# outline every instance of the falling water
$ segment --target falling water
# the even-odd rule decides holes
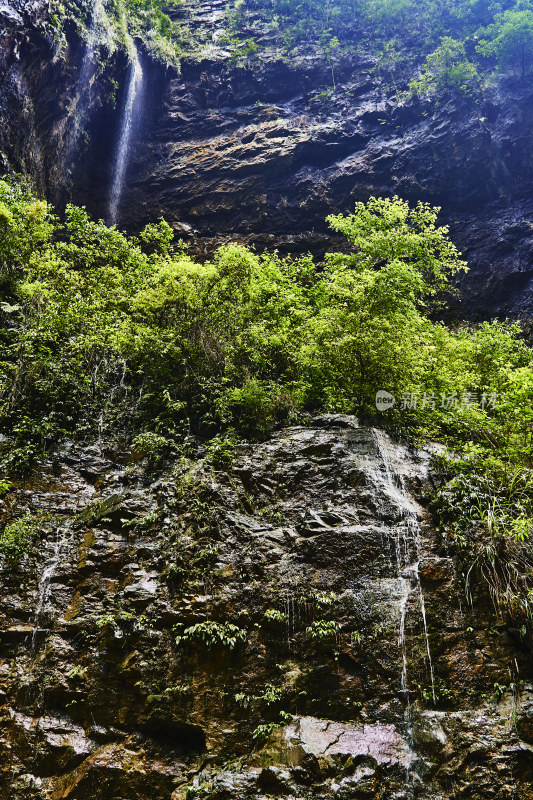
[[[401,690],[405,697],[407,708],[409,704],[408,672],[405,630],[408,603],[414,587],[418,587],[419,600],[424,632],[431,684],[434,705],[436,700],[433,665],[431,656],[424,597],[419,574],[419,565],[421,558],[420,528],[415,506],[408,497],[402,477],[395,472],[385,436],[380,430],[373,429],[374,438],[385,469],[387,493],[398,509],[403,519],[396,532],[396,556],[398,576],[401,586],[400,609],[399,644],[402,660]],[[411,555],[412,549],[409,545],[414,545],[415,554]]]
[[[32,651],[35,650],[36,639],[37,635],[41,629],[39,625],[50,594],[50,587],[52,579],[64,554],[65,547],[70,537],[70,528],[66,525],[58,532],[51,559],[46,567],[41,574],[38,586],[36,607],[35,612],[31,644]]]
[[[434,673],[430,649],[426,615],[424,595],[419,575],[419,566],[421,558],[420,533],[418,521],[415,515],[412,525],[415,527],[415,539],[417,550],[417,555],[418,559],[415,566],[416,572],[416,580],[418,584],[420,605],[423,623],[430,674],[432,693],[432,697],[434,705],[436,704],[436,699]]]
[[[131,141],[137,110],[137,101],[140,95],[143,81],[143,73],[137,49],[131,36],[125,31],[130,65],[126,98],[122,118],[121,128],[115,164],[114,176],[110,195],[109,214],[109,224],[116,224],[120,202],[122,196],[129,158]]]
[[[434,705],[436,704],[436,699],[434,675],[433,667],[429,643],[424,597],[421,584],[418,573],[418,562],[417,565],[417,576],[419,589],[420,603],[423,621],[426,644],[430,674],[432,693],[432,697]]]
[[[401,691],[406,700],[406,704],[409,705],[408,671],[407,660],[407,654],[405,638],[405,625],[408,601],[411,593],[410,585],[408,580],[404,578],[400,578],[402,591],[400,602],[400,614],[399,643],[400,651],[402,656]]]

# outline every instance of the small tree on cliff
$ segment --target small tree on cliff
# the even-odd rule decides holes
[[[517,10],[509,10],[497,17],[495,23],[487,28],[485,32],[487,37],[479,42],[477,49],[479,53],[489,58],[494,59],[500,68],[510,67],[519,69],[522,79],[533,64],[533,11],[530,7]]]
[[[382,387],[401,395],[417,385],[426,385],[436,391],[443,388],[440,381],[446,381],[444,371],[435,369],[434,355],[439,347],[436,340],[444,335],[441,327],[430,322],[425,314],[439,303],[438,295],[449,288],[449,277],[466,267],[453,243],[448,239],[448,228],[435,225],[439,209],[420,202],[414,209],[405,201],[395,197],[391,199],[372,198],[366,203],[357,203],[353,214],[328,216],[328,223],[333,230],[344,234],[353,245],[352,254],[328,254],[328,265],[321,285],[322,297],[319,311],[307,325],[308,340],[303,349],[303,359],[309,371],[309,386],[322,387],[323,395],[316,400],[337,407],[368,409],[372,406],[375,392]]]
[[[474,96],[480,91],[480,79],[475,66],[468,61],[464,44],[449,37],[443,37],[438,48],[427,56],[421,77],[410,81],[409,88],[413,94],[428,95],[449,91],[456,92],[463,95]]]

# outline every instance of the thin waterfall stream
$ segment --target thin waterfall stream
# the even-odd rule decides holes
[[[69,525],[65,524],[58,532],[51,557],[47,565],[43,571],[38,582],[36,603],[31,642],[31,651],[35,651],[37,635],[43,629],[39,626],[50,595],[50,588],[52,580],[65,553],[65,548],[71,537],[71,530]]]
[[[143,81],[143,72],[137,48],[131,36],[127,31],[124,19],[123,24],[130,63],[126,96],[122,117],[119,138],[109,205],[109,224],[116,224],[124,187],[127,170],[130,158],[131,142],[136,120],[138,116],[138,107]]]
[[[424,633],[429,670],[433,703],[436,704],[434,673],[430,647],[424,596],[419,571],[422,549],[419,523],[416,508],[406,489],[402,476],[398,474],[394,467],[387,440],[382,431],[373,428],[374,439],[385,469],[386,487],[387,493],[403,518],[396,531],[396,557],[398,577],[401,586],[399,631],[398,638],[402,661],[401,684],[401,691],[405,698],[407,709],[410,705],[410,692],[408,682],[408,665],[405,630],[409,598],[417,589]]]

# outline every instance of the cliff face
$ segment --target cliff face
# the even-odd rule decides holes
[[[2,517],[27,511],[39,525],[40,537],[34,551],[17,567],[5,564],[1,571],[0,710],[2,798],[106,800],[113,797],[161,800],[285,797],[304,798],[522,798],[533,798],[533,678],[530,655],[518,646],[519,633],[497,618],[486,598],[476,596],[474,609],[467,606],[455,578],[453,560],[443,555],[424,506],[432,488],[428,453],[411,453],[378,430],[360,426],[353,417],[324,416],[308,427],[283,430],[262,445],[239,445],[230,471],[203,459],[181,460],[151,479],[143,463],[96,446],[85,450],[68,447],[31,482],[18,485],[3,502]]]
[[[325,415],[304,426],[279,431],[263,444],[238,444],[234,459],[212,450],[166,464],[98,442],[90,448],[68,442],[26,482],[18,482],[0,501],[0,525],[15,523],[20,536],[33,536],[35,544],[20,562],[0,560],[0,794],[3,800],[218,800],[287,797],[293,800],[367,798],[378,800],[533,800],[533,675],[529,635],[498,614],[479,587],[468,605],[453,556],[434,527],[427,507],[435,484],[428,452],[414,452],[351,417]],[[180,234],[205,251],[227,236],[269,247],[323,253],[332,241],[322,218],[328,212],[343,211],[372,194],[392,194],[439,203],[473,268],[464,285],[463,311],[476,315],[531,312],[532,85],[502,78],[481,104],[449,98],[437,106],[389,97],[375,80],[373,60],[356,50],[335,66],[334,77],[324,55],[303,46],[289,63],[264,32],[261,58],[237,58],[218,43],[226,3],[217,1],[179,8],[203,48],[176,70],[155,62],[137,39],[144,80],[137,96],[120,221],[133,229],[163,214]],[[0,2],[0,144],[4,167],[26,172],[59,205],[71,199],[107,216],[129,74],[126,53],[101,41],[91,67],[88,34],[69,24],[59,39],[46,2]]]
[[[331,242],[324,220],[325,212],[348,211],[356,200],[396,193],[412,201],[424,200],[443,206],[443,218],[471,264],[471,274],[464,280],[462,313],[473,316],[530,314],[533,301],[533,279],[530,187],[532,178],[533,88],[530,79],[501,78],[481,103],[449,97],[437,105],[410,99],[399,102],[382,88],[373,71],[374,61],[360,47],[335,66],[335,91],[324,54],[303,46],[289,61],[264,35],[266,44],[260,58],[237,59],[216,44],[205,46],[196,59],[184,59],[181,72],[157,64],[144,52],[145,79],[119,221],[133,229],[163,214],[186,239],[209,250],[213,239],[230,236],[290,251],[324,252]],[[86,43],[73,28],[66,27],[68,46],[60,50],[50,26],[46,3],[20,1],[1,6],[0,104],[2,111],[0,146],[5,164],[33,175],[49,197],[60,204],[69,199],[88,206],[94,214],[106,217],[127,76],[126,56],[101,50],[104,67],[92,81],[75,148],[67,146],[80,94],[79,83]],[[216,40],[225,6],[215,1],[198,9],[187,4],[179,13],[187,18],[193,36]]]
[[[331,68],[318,48],[301,46],[289,60],[259,26],[254,31],[263,47],[260,56],[241,59],[217,44],[226,6],[217,0],[200,7],[186,2],[176,14],[188,22],[190,35],[203,42],[196,58],[185,57],[180,71],[162,66],[141,53],[145,78],[121,208],[120,223],[135,228],[163,214],[185,238],[209,248],[211,239],[230,236],[289,250],[323,252],[331,241],[323,218],[327,212],[348,211],[356,200],[396,193],[412,201],[423,200],[440,205],[454,237],[470,262],[471,273],[464,283],[463,314],[530,314],[533,298],[531,181],[533,176],[533,86],[530,79],[501,78],[480,103],[449,97],[435,103],[397,99],[383,89],[374,71],[374,59],[355,46],[335,67],[333,91]],[[44,2],[22,0],[0,6],[1,33],[0,58],[1,149],[7,162],[37,177],[42,188],[59,204],[70,198],[99,215],[106,216],[128,68],[124,54],[99,51],[103,67],[93,79],[75,148],[66,146],[80,95],[79,81],[86,44],[80,34],[66,26],[68,46],[55,43]]]
[[[482,105],[450,98],[439,107],[417,101],[398,102],[385,100],[369,75],[372,64],[355,57],[337,75],[339,89],[325,100],[313,99],[329,80],[324,65],[303,54],[301,61],[289,64],[278,61],[263,64],[260,71],[238,70],[227,76],[209,72],[209,65],[184,67],[182,76],[169,79],[164,91],[164,105],[139,145],[137,167],[126,200],[123,217],[130,225],[151,214],[163,214],[175,224],[191,225],[202,237],[232,233],[266,245],[319,251],[330,242],[324,214],[351,210],[355,201],[378,195],[397,194],[414,202],[422,200],[442,206],[444,219],[472,267],[465,284],[464,310],[468,313],[527,313],[531,310],[533,268],[530,188],[533,177],[533,85],[506,80],[487,94],[489,98]]]

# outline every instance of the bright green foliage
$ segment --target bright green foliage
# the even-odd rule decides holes
[[[0,553],[10,564],[17,564],[32,549],[38,529],[38,523],[32,515],[28,513],[6,525],[0,535]]]
[[[8,439],[0,444],[3,476],[30,464],[66,436],[88,441],[97,434],[113,438],[158,465],[196,437],[212,440],[206,447],[207,462],[218,469],[230,469],[237,437],[263,437],[275,424],[298,419],[303,412],[326,410],[376,415],[375,393],[382,388],[395,394],[397,402],[383,417],[416,441],[431,437],[450,444],[465,457],[446,465],[449,481],[436,501],[448,543],[463,553],[467,584],[475,575],[490,588],[499,607],[530,614],[529,543],[533,517],[533,387],[532,354],[517,325],[494,323],[451,329],[428,316],[441,305],[450,280],[465,267],[445,228],[437,225],[437,209],[422,203],[413,208],[397,197],[357,203],[352,214],[330,216],[329,225],[348,239],[348,252],[327,255],[325,268],[318,270],[310,257],[286,259],[231,244],[218,249],[210,261],[198,263],[172,241],[172,231],[164,221],[149,225],[134,239],[89,218],[83,209],[67,207],[64,223],[21,182],[2,180],[0,184],[0,430]],[[232,647],[246,634],[230,624],[203,623],[182,633],[188,641]],[[18,522],[3,531],[4,553],[14,561],[31,542]],[[180,484],[197,524],[213,527],[210,506],[192,492],[189,478]],[[424,399],[416,407],[400,402],[405,393]],[[316,598],[324,606],[333,597]],[[186,563],[175,569],[187,574]],[[453,394],[456,403],[443,403]]]
[[[377,73],[389,73],[388,87],[398,94],[406,89],[411,77],[411,90],[421,94],[455,91],[473,96],[485,78],[484,71],[492,72],[494,65],[519,67],[524,75],[531,63],[531,0],[508,0],[504,3],[491,0],[370,0],[229,0],[223,18],[214,25],[198,14],[199,6],[186,0],[104,0],[105,22],[102,26],[99,70],[104,66],[107,50],[127,49],[126,33],[142,40],[150,54],[164,63],[178,66],[182,56],[191,59],[217,58],[252,69],[266,47],[290,60],[307,47],[321,53],[331,72],[332,92],[341,87],[339,65],[357,49],[377,55]],[[92,16],[83,0],[51,0],[49,30],[58,57],[69,59],[69,29],[77,28],[80,35],[87,39]],[[422,80],[414,78],[427,55]]]
[[[281,727],[282,723],[277,723],[272,722],[268,723],[264,723],[257,726],[253,731],[252,735],[254,742],[258,743],[262,743],[266,741],[271,734],[277,729]]]
[[[335,594],[336,593],[329,591],[331,592],[318,592],[314,595],[313,599],[315,604],[318,608],[324,608],[329,607],[335,604],[339,599],[339,595]]]
[[[435,225],[439,209],[421,202],[413,209],[404,201],[397,197],[391,199],[371,198],[367,204],[357,203],[353,214],[330,216],[326,219],[333,230],[343,233],[355,247],[355,254],[348,256],[330,256],[330,262],[336,266],[348,266],[359,276],[363,271],[379,267],[375,274],[378,284],[389,284],[393,276],[396,293],[388,301],[394,303],[398,302],[422,306],[425,300],[448,287],[448,278],[466,267],[454,245],[448,240],[448,227]],[[378,293],[382,294],[389,290],[382,286]]]
[[[425,95],[440,93],[447,90],[457,92],[464,95],[474,96],[480,92],[480,79],[476,68],[467,58],[464,44],[449,37],[443,37],[440,46],[433,52],[427,56],[421,77],[410,82],[409,87],[414,94]]]
[[[181,35],[179,27],[166,12],[180,5],[179,0],[124,0],[127,22],[127,27],[131,35],[138,36],[142,39],[150,52],[158,59],[168,64],[178,65],[180,54],[179,40]]]
[[[338,623],[334,621],[319,620],[313,622],[310,626],[306,628],[306,632],[310,639],[320,641],[333,638],[339,633],[339,627]]]
[[[266,687],[262,694],[256,695],[247,695],[244,693],[238,693],[234,695],[236,703],[245,708],[247,708],[253,705],[266,708],[278,703],[282,700],[283,694],[283,690],[279,687],[270,685]]]
[[[389,80],[381,83],[389,90],[401,95],[408,85],[412,93],[437,96],[445,91],[475,97],[495,64],[519,66],[524,74],[531,62],[531,19],[532,9],[530,0],[508,0],[504,2],[489,0],[402,0],[303,0],[297,3],[290,0],[238,0],[229,6],[228,27],[232,47],[238,48],[239,42],[260,21],[269,25],[272,39],[283,46],[287,60],[297,55],[300,48],[312,45],[321,50],[331,71],[333,91],[340,87],[338,64],[351,55],[354,47],[364,51],[371,50],[377,57],[376,72]],[[414,77],[422,66],[422,77]]]
[[[340,44],[338,37],[333,35],[331,31],[325,31],[320,38],[320,45],[324,54],[331,71],[333,89],[336,89],[334,68],[336,60],[336,54],[339,48]]]
[[[457,548],[467,595],[470,601],[479,584],[489,591],[497,611],[511,614],[520,622],[533,623],[533,610],[530,599],[533,586],[533,556],[529,539],[533,529],[533,470],[509,458],[503,453],[494,454],[493,448],[478,445],[465,448],[463,458],[449,460],[444,466],[451,477],[438,492],[436,498],[436,509],[446,541]]]
[[[366,204],[358,203],[353,214],[329,217],[328,221],[333,230],[343,233],[355,247],[351,255],[329,255],[329,264],[320,283],[320,300],[317,311],[308,323],[302,355],[310,385],[317,402],[333,408],[371,408],[377,387],[386,387],[398,396],[423,383],[429,388],[431,378],[425,375],[435,354],[435,338],[442,339],[444,349],[451,340],[446,331],[428,322],[422,310],[433,304],[446,285],[448,277],[465,268],[459,254],[447,237],[447,229],[435,225],[437,210],[420,203],[414,210],[398,198],[386,199],[373,198]]]
[[[483,32],[486,37],[477,45],[477,51],[484,56],[495,60],[501,68],[508,67],[519,68],[522,78],[533,65],[533,9],[530,3],[526,2],[517,4],[517,8],[508,10],[497,16],[495,22]]]
[[[278,609],[267,609],[264,614],[264,619],[270,622],[285,623],[288,621],[288,615]]]
[[[235,440],[230,436],[223,438],[217,436],[210,441],[207,453],[207,461],[216,468],[225,469],[230,469],[233,462],[235,451]]]
[[[178,645],[183,643],[198,644],[208,649],[223,647],[232,650],[236,648],[239,644],[246,642],[247,636],[246,631],[229,622],[219,623],[212,621],[206,621],[208,622],[198,623],[185,629],[181,634],[176,637],[176,642]]]
[[[2,181],[0,187],[4,218],[0,250],[3,359],[0,363],[0,425],[12,440],[3,455],[7,467],[26,464],[64,435],[91,436],[97,429],[135,441],[134,448],[160,458],[192,433],[216,437],[209,451],[213,465],[230,465],[233,433],[262,436],[276,423],[315,408],[371,413],[376,391],[384,387],[400,398],[402,393],[509,392],[514,405],[530,407],[529,350],[517,340],[518,330],[497,324],[454,332],[429,320],[426,313],[440,303],[449,278],[465,267],[445,228],[436,224],[437,210],[421,203],[414,208],[397,198],[357,203],[353,214],[329,217],[330,227],[348,237],[353,252],[329,255],[326,269],[319,273],[310,258],[282,259],[275,255],[258,255],[239,245],[221,247],[210,262],[199,264],[171,244],[172,231],[164,221],[147,226],[137,240],[91,220],[83,210],[69,206],[63,224],[23,186]],[[465,407],[453,415],[438,407],[391,413],[436,435],[452,428],[471,439],[477,430],[499,425],[496,413]],[[527,418],[508,407],[506,436],[519,439],[527,450]]]
[[[96,66],[98,73],[104,68],[109,54],[119,49],[128,50],[126,39],[127,34],[141,39],[149,53],[155,58],[167,64],[179,66],[181,32],[177,23],[172,20],[168,13],[180,4],[179,0],[104,0],[94,28],[96,3],[87,3],[82,0],[50,0],[49,32],[54,43],[56,56],[65,60],[69,60],[69,45],[73,45],[70,32],[74,27],[85,41],[96,34],[95,48]]]

